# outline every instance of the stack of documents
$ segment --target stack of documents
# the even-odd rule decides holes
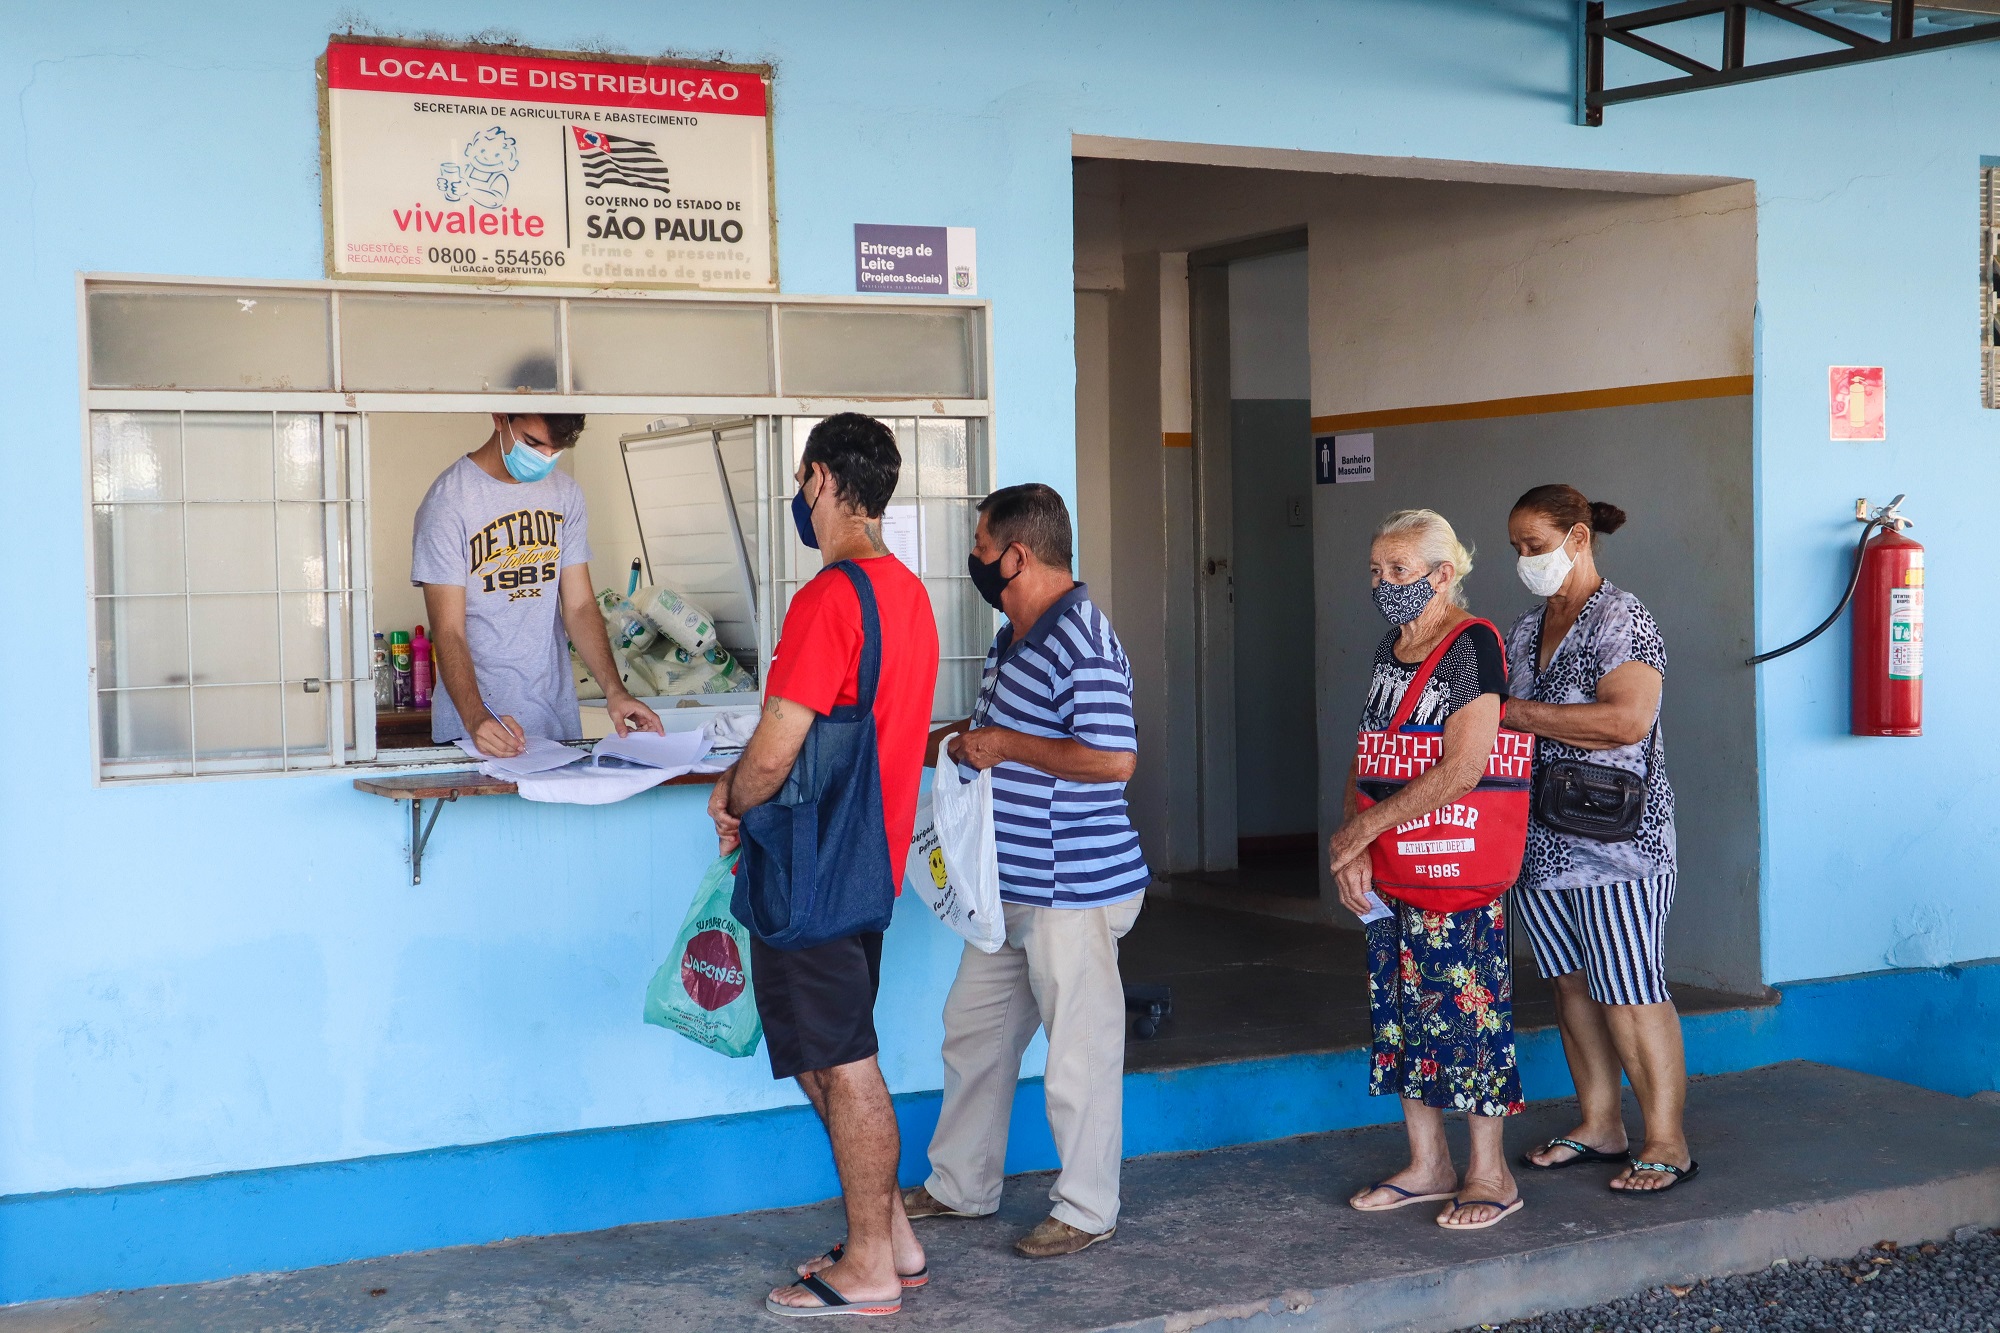
[[[639,731],[603,739],[588,753],[543,737],[527,737],[522,754],[501,759],[482,754],[469,738],[458,741],[459,746],[481,762],[481,772],[514,782],[520,796],[535,801],[597,805],[623,800],[691,771],[718,771],[727,765],[708,760],[712,747],[707,728],[661,734]]]

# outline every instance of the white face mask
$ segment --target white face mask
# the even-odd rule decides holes
[[[1548,597],[1559,591],[1574,566],[1574,560],[1567,552],[1567,535],[1564,541],[1551,551],[1531,556],[1522,556],[1517,559],[1517,573],[1521,581],[1532,594],[1538,597]]]

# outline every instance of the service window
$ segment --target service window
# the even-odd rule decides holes
[[[813,424],[835,410],[862,410],[889,422],[903,448],[904,472],[884,527],[891,548],[927,582],[945,655],[933,715],[943,721],[968,713],[995,620],[965,575],[977,501],[991,488],[993,445],[986,306],[978,301],[483,294],[351,283],[274,285],[83,279],[97,774],[104,781],[464,761],[457,749],[431,745],[427,714],[378,699],[370,661],[374,638],[422,623],[422,594],[408,582],[414,509],[437,473],[486,439],[494,412],[580,412],[588,421],[579,446],[561,456],[590,507],[593,582],[605,600],[693,606],[718,639],[712,652],[692,655],[669,642],[627,646],[619,658],[633,692],[692,721],[708,710],[753,705],[788,599],[819,563],[797,540],[788,514],[796,459]],[[585,735],[603,734],[602,688],[577,667]]]

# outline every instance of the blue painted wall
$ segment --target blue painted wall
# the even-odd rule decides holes
[[[499,34],[546,47],[608,46],[775,62],[781,269],[789,291],[844,291],[854,221],[940,222],[979,228],[984,292],[995,300],[1000,481],[1043,478],[1072,491],[1070,133],[1753,178],[1760,201],[1759,636],[1771,644],[1814,622],[1837,594],[1853,497],[1905,491],[1931,551],[1929,730],[1921,741],[1857,741],[1844,736],[1846,655],[1840,634],[1764,670],[1766,978],[1775,982],[2000,955],[1989,712],[1997,636],[1986,606],[1995,420],[1978,407],[1975,274],[1978,158],[2000,142],[1991,126],[2000,49],[1970,49],[1617,109],[1598,132],[1569,124],[1567,0],[1438,0],[869,5],[815,0],[676,6],[514,0],[106,6],[54,0],[0,14],[0,313],[12,623],[0,661],[0,891],[0,1196],[106,1186],[770,1108],[796,1102],[751,1060],[727,1065],[636,1021],[638,999],[708,855],[698,793],[667,791],[607,810],[547,809],[496,799],[446,814],[421,889],[407,886],[398,812],[327,777],[104,790],[89,785],[74,273],[87,270],[314,278],[321,251],[313,59],[349,15],[383,33]],[[892,932],[882,1013],[887,1068],[898,1092],[937,1087],[938,1008],[955,951],[920,917]],[[1828,445],[1821,387],[1832,361],[1888,365],[1890,442]]]

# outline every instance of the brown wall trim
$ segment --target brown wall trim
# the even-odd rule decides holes
[[[1192,432],[1163,432],[1162,439],[1162,446],[1168,448],[1193,448]]]
[[[1665,402],[1744,396],[1753,393],[1753,376],[1745,375],[1658,383],[1451,404],[1314,417],[1311,424],[1314,432],[1356,430],[1618,407]]]

